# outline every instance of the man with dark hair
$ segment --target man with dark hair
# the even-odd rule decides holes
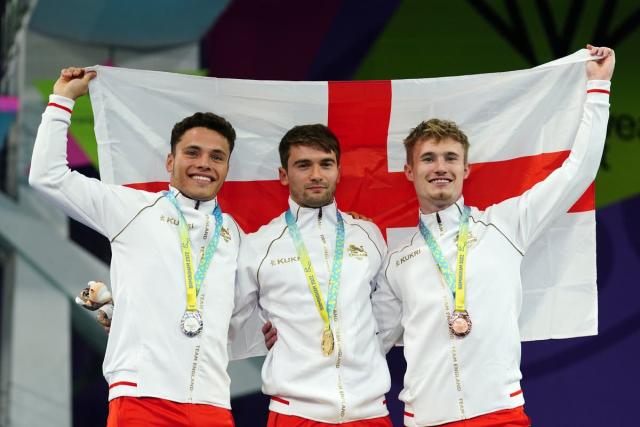
[[[321,124],[312,124],[310,125],[303,125],[295,126],[288,131],[283,137],[279,145],[279,154],[282,168],[287,170],[290,151],[292,146],[302,146],[315,148],[326,153],[334,152],[336,156],[336,162],[340,164],[340,149],[338,140],[334,133],[326,126]]]
[[[323,166],[326,170],[335,165],[335,171],[339,172],[340,150],[337,138],[329,128],[321,124],[295,126],[286,133],[281,140],[279,147],[281,166],[279,173],[283,185],[288,185],[293,200],[299,200],[303,206],[316,208],[332,203],[339,177],[339,173],[334,179],[326,179],[327,188],[323,191],[309,192],[304,179],[289,179],[289,173],[298,173],[301,165],[297,163],[290,170],[288,164],[292,148],[296,154],[301,147],[306,148],[305,152],[320,152],[334,155],[336,159],[325,158]],[[302,168],[305,174],[306,168]]]
[[[168,192],[152,193],[115,185],[108,185],[68,169],[66,158],[66,137],[75,100],[87,92],[89,82],[97,73],[79,68],[63,69],[43,116],[34,148],[29,181],[43,196],[70,216],[101,233],[110,240],[112,252],[111,279],[115,308],[103,368],[104,375],[109,384],[109,426],[234,426],[230,410],[230,381],[226,371],[228,328],[233,305],[235,272],[241,232],[231,217],[221,212],[216,196],[227,175],[235,133],[228,121],[211,113],[198,113],[179,122],[172,132],[171,149],[166,161],[166,169],[170,176],[170,188]]]
[[[605,141],[609,102],[609,89],[615,61],[612,49],[587,46],[591,54],[602,59],[586,62],[588,82],[582,120],[570,155],[561,167],[522,195],[492,206],[483,211],[465,205],[462,195],[463,183],[470,171],[467,155],[468,139],[453,122],[430,120],[417,126],[404,141],[407,152],[406,176],[414,185],[420,208],[418,228],[403,245],[386,256],[372,300],[377,319],[387,350],[402,337],[407,367],[400,399],[405,402],[404,424],[408,427],[426,426],[473,427],[529,426],[530,422],[524,411],[524,399],[520,384],[520,335],[518,322],[522,301],[520,267],[524,253],[544,228],[570,208],[593,182],[598,169]]]
[[[235,130],[232,126],[226,119],[211,112],[198,112],[188,117],[175,124],[172,130],[170,142],[171,148],[171,152],[175,154],[175,148],[185,132],[193,128],[200,127],[212,130],[220,134],[227,140],[229,147],[229,151],[232,152],[234,147],[236,136]]]
[[[231,332],[232,337],[257,306],[258,298],[263,312],[277,330],[277,341],[268,354],[262,369],[263,392],[271,397],[268,427],[318,427],[338,424],[351,427],[392,427],[386,407],[385,394],[390,388],[389,372],[378,339],[370,299],[374,279],[386,252],[386,245],[378,228],[372,223],[355,219],[337,209],[334,197],[340,174],[339,162],[340,150],[337,138],[325,125],[294,126],[282,139],[279,147],[282,165],[279,171],[280,182],[290,188],[289,209],[243,241],[238,263],[237,292]]]

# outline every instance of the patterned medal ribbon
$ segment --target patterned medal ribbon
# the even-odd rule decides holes
[[[469,232],[469,221],[470,207],[464,206],[460,221],[457,243],[457,247],[456,270],[454,275],[440,247],[430,231],[420,219],[419,224],[420,231],[429,248],[442,276],[454,295],[455,299],[455,309],[450,321],[450,325],[455,335],[464,336],[470,332],[471,324],[465,305],[465,294],[466,282],[465,277],[467,252],[468,246],[467,244]],[[459,320],[461,323],[465,323],[468,325],[461,325],[462,332],[457,331],[453,324]]]
[[[223,220],[221,209],[217,203],[212,213],[215,219],[215,231],[199,263],[195,274],[192,264],[191,242],[190,240],[187,222],[181,210],[174,194],[168,191],[164,193],[166,197],[175,207],[179,216],[179,232],[185,279],[187,294],[187,311],[192,312],[197,311],[197,297],[219,242]]]
[[[329,282],[327,300],[325,304],[319,282],[316,275],[309,255],[293,215],[289,209],[285,213],[285,217],[289,232],[294,244],[301,264],[317,309],[324,323],[324,327],[321,344],[322,351],[325,356],[329,356],[333,351],[333,334],[331,330],[330,319],[336,306],[342,268],[345,236],[343,220],[339,211],[336,209],[337,224],[336,231],[336,240],[334,256],[331,274]]]

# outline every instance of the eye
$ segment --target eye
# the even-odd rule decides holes
[[[308,162],[299,162],[295,164],[295,166],[297,169],[304,170],[308,169],[310,167],[310,163]]]
[[[334,166],[334,162],[332,161],[326,161],[321,163],[321,167],[325,169],[330,169]]]
[[[217,162],[222,162],[226,160],[225,156],[223,154],[219,153],[215,153],[211,155],[211,159]]]
[[[184,153],[186,156],[193,157],[197,156],[198,153],[197,150],[189,149],[187,150],[185,150]]]

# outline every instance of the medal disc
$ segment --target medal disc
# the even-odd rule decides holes
[[[334,340],[333,335],[331,329],[327,328],[328,329],[324,329],[322,337],[321,346],[322,351],[323,355],[327,356],[331,355],[334,349]]]
[[[456,336],[461,338],[467,336],[471,331],[472,327],[472,323],[469,315],[467,311],[459,312],[455,311],[451,316],[449,320],[449,327],[452,333]]]
[[[181,322],[181,328],[183,333],[189,337],[195,337],[202,331],[203,327],[203,322],[199,311],[186,311],[182,317]]]

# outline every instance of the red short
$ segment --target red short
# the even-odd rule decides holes
[[[110,400],[109,405],[109,414],[106,427],[201,427],[234,427],[234,421],[230,410],[210,405],[198,404],[179,403],[162,399],[147,397],[121,397]]]
[[[438,427],[531,427],[531,421],[524,411],[524,407],[521,406],[516,408],[498,411],[461,421],[453,422],[440,425]]]
[[[327,427],[335,426],[344,427],[393,427],[389,417],[384,417],[361,420],[339,424],[334,424],[326,423],[310,420],[300,417],[289,415],[285,415],[270,411],[268,420],[267,427]]]

